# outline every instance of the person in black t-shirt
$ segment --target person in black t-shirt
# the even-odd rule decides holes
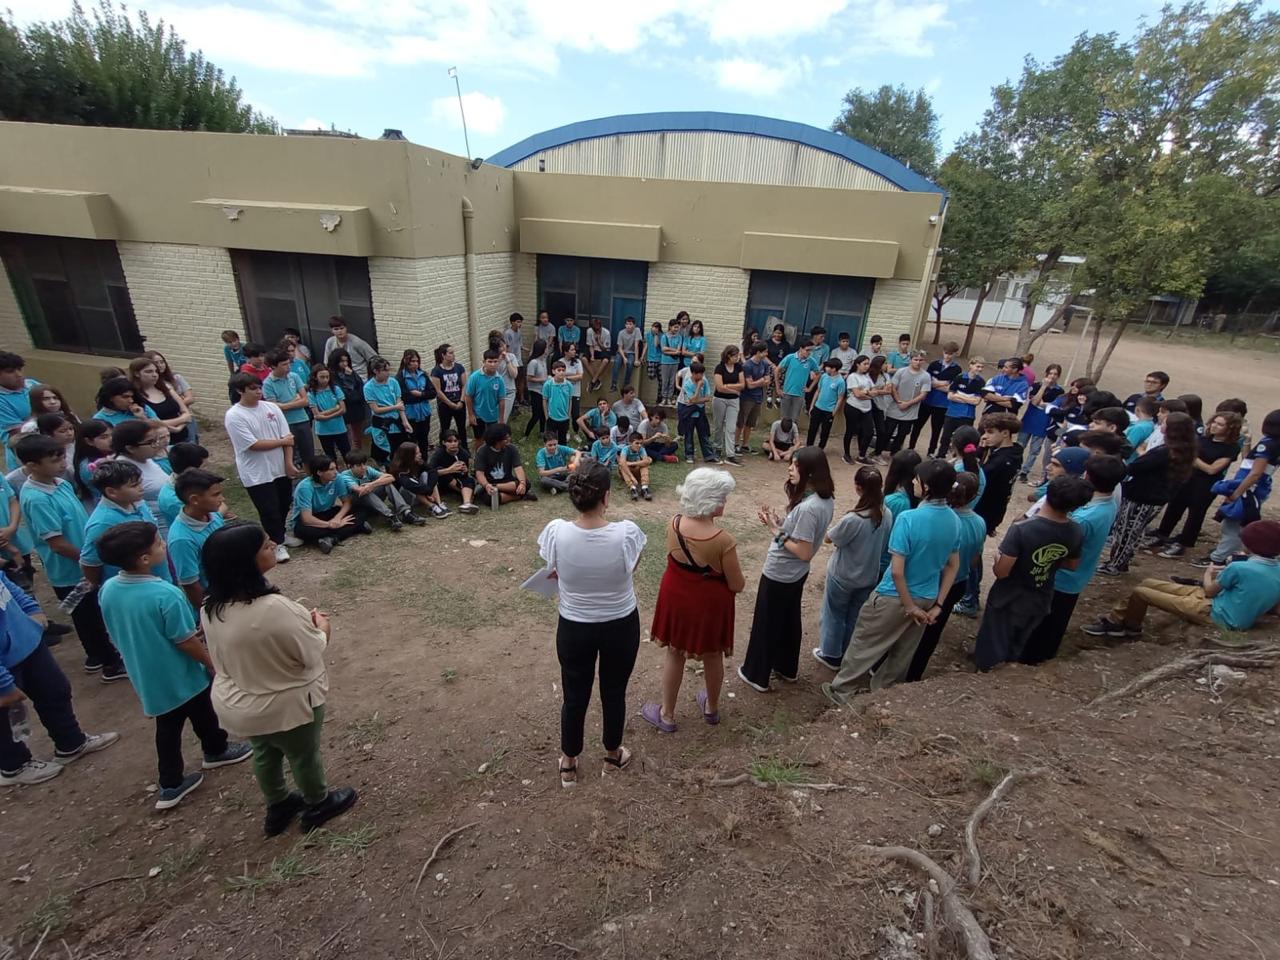
[[[485,432],[483,445],[476,451],[474,462],[475,483],[489,500],[491,507],[496,509],[500,504],[521,500],[537,501],[537,496],[530,489],[518,450],[512,445],[510,427],[503,422],[489,425]]]
[[[985,451],[982,468],[986,483],[974,510],[987,523],[987,536],[993,536],[1003,520],[1022,461],[1023,449],[1014,439],[1022,426],[1018,417],[1007,413],[985,414],[979,423],[981,434],[981,444]],[[982,563],[970,565],[966,594],[952,611],[965,616],[974,616],[978,613],[980,585],[982,578]]]
[[[1223,478],[1240,451],[1240,435],[1243,420],[1238,413],[1216,412],[1206,425],[1204,435],[1198,437],[1198,451],[1191,475],[1177,490],[1167,506],[1155,534],[1166,547],[1159,552],[1161,557],[1174,558],[1183,556],[1186,550],[1194,547],[1208,510],[1215,497],[1211,489],[1214,483]],[[1172,533],[1185,512],[1186,518],[1182,532],[1175,537]]]
[[[475,483],[470,473],[468,451],[463,447],[458,433],[453,430],[445,432],[442,444],[433,453],[430,459],[429,466],[436,479],[437,489],[442,500],[446,493],[460,495],[462,502],[460,512],[467,514],[477,513],[478,509],[472,501]]]
[[[1002,663],[1019,660],[1030,636],[1050,609],[1055,573],[1060,568],[1074,569],[1080,562],[1083,532],[1068,514],[1088,501],[1093,493],[1087,481],[1077,477],[1061,476],[1050,481],[1044,505],[1036,517],[1012,525],[1001,542],[994,568],[996,580],[988,594],[985,614],[980,625],[975,648],[975,661],[979,670],[986,671]]]

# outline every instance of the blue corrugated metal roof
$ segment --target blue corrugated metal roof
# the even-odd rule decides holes
[[[796,122],[758,116],[715,112],[662,112],[614,116],[577,122],[533,135],[488,158],[488,163],[508,168],[535,153],[573,142],[613,135],[670,131],[705,131],[747,134],[800,143],[842,157],[883,177],[904,190],[945,194],[942,188],[890,157],[860,142],[834,132]]]

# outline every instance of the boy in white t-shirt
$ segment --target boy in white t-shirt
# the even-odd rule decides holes
[[[767,455],[769,460],[780,462],[789,462],[801,445],[799,427],[793,419],[784,417],[773,423],[768,437],[761,447]]]
[[[299,474],[292,458],[294,439],[282,410],[276,404],[262,399],[262,385],[255,375],[242,373],[231,377],[229,385],[239,400],[229,408],[224,417],[224,426],[233,446],[237,470],[241,482],[254,504],[264,529],[275,543],[277,562],[287,562],[290,558],[285,542],[285,522],[292,504],[292,479]]]

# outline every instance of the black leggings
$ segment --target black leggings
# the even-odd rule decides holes
[[[556,637],[556,649],[561,668],[563,699],[561,715],[561,750],[566,757],[576,758],[583,750],[585,720],[598,666],[603,727],[603,746],[607,752],[621,747],[626,718],[626,691],[637,657],[640,635],[639,617],[637,608],[624,617],[609,621],[588,623],[559,618]]]
[[[943,426],[946,416],[946,407],[926,407],[922,405],[920,416],[913,427],[910,442],[911,448],[915,447],[924,426],[928,422],[931,426],[930,440],[927,452],[928,456],[932,457],[942,434]],[[946,455],[944,450],[941,455]]]
[[[967,579],[954,584],[942,603],[940,615],[934,623],[926,627],[917,646],[913,659],[904,678],[905,683],[919,681],[924,675],[931,657],[935,650],[955,605],[965,594]]]
[[[340,454],[344,463],[351,450],[350,434],[344,430],[341,434],[323,435],[317,435],[325,455],[337,460]]]
[[[527,393],[530,406],[530,417],[524,432],[524,437],[528,438],[535,429],[539,430],[538,437],[548,429],[543,399],[540,393],[531,390]]]
[[[350,514],[353,518],[353,523],[337,528],[330,528],[307,524],[300,515],[295,523],[294,531],[298,538],[307,543],[313,543],[325,538],[342,541],[358,534],[360,526],[368,519],[369,513],[365,507],[357,502]],[[319,520],[328,520],[334,518],[340,509],[336,506],[327,510],[313,512],[313,516]]]
[[[556,432],[559,444],[563,445],[566,444],[570,427],[570,421],[566,420],[547,420],[547,429]]]
[[[874,429],[874,424],[871,411],[862,411],[847,405],[844,409],[845,423],[845,431],[843,441],[844,456],[850,457],[850,449],[851,441],[856,437],[858,441],[859,451],[859,456],[865,457],[872,440]]]
[[[955,430],[963,426],[974,426],[974,419],[945,416],[943,422],[942,432],[937,449],[937,456],[945,457],[949,455],[952,436]],[[931,440],[930,449],[933,445]]]
[[[465,406],[454,408],[440,401],[437,405],[439,421],[439,443],[443,446],[446,433],[452,429],[456,432],[460,440],[460,446],[466,450],[468,436]]]
[[[261,524],[272,540],[279,544],[283,542],[286,533],[285,521],[290,511],[292,500],[292,482],[286,475],[270,482],[245,488],[259,516]]]
[[[410,421],[413,442],[417,445],[421,454],[425,459],[432,445],[430,436],[431,416],[422,419]]]
[[[1186,548],[1194,547],[1201,531],[1208,510],[1216,498],[1211,489],[1213,483],[1222,476],[1211,476],[1197,472],[1179,487],[1166,507],[1156,533],[1160,537],[1180,544]],[[1175,538],[1172,533],[1185,512],[1186,521],[1180,534]]]
[[[871,414],[874,431],[874,451],[877,456],[884,452],[889,446],[889,437],[887,432],[887,423],[884,411],[873,404]]]
[[[825,449],[830,434],[835,412],[823,410],[815,406],[810,415],[806,441],[807,445],[812,446],[816,437],[820,438],[818,444],[819,448]]]
[[[211,701],[211,687],[207,687],[200,693],[169,712],[155,716],[155,740],[158,762],[158,781],[161,788],[173,788],[181,785],[185,771],[182,750],[183,730],[188,719],[201,745],[204,757],[217,757],[227,751],[228,735],[220,725]]]

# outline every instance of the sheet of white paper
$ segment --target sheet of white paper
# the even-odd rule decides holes
[[[522,584],[522,588],[531,592],[549,599],[556,597],[558,593],[558,580],[552,576],[550,568],[542,568],[536,572]]]

